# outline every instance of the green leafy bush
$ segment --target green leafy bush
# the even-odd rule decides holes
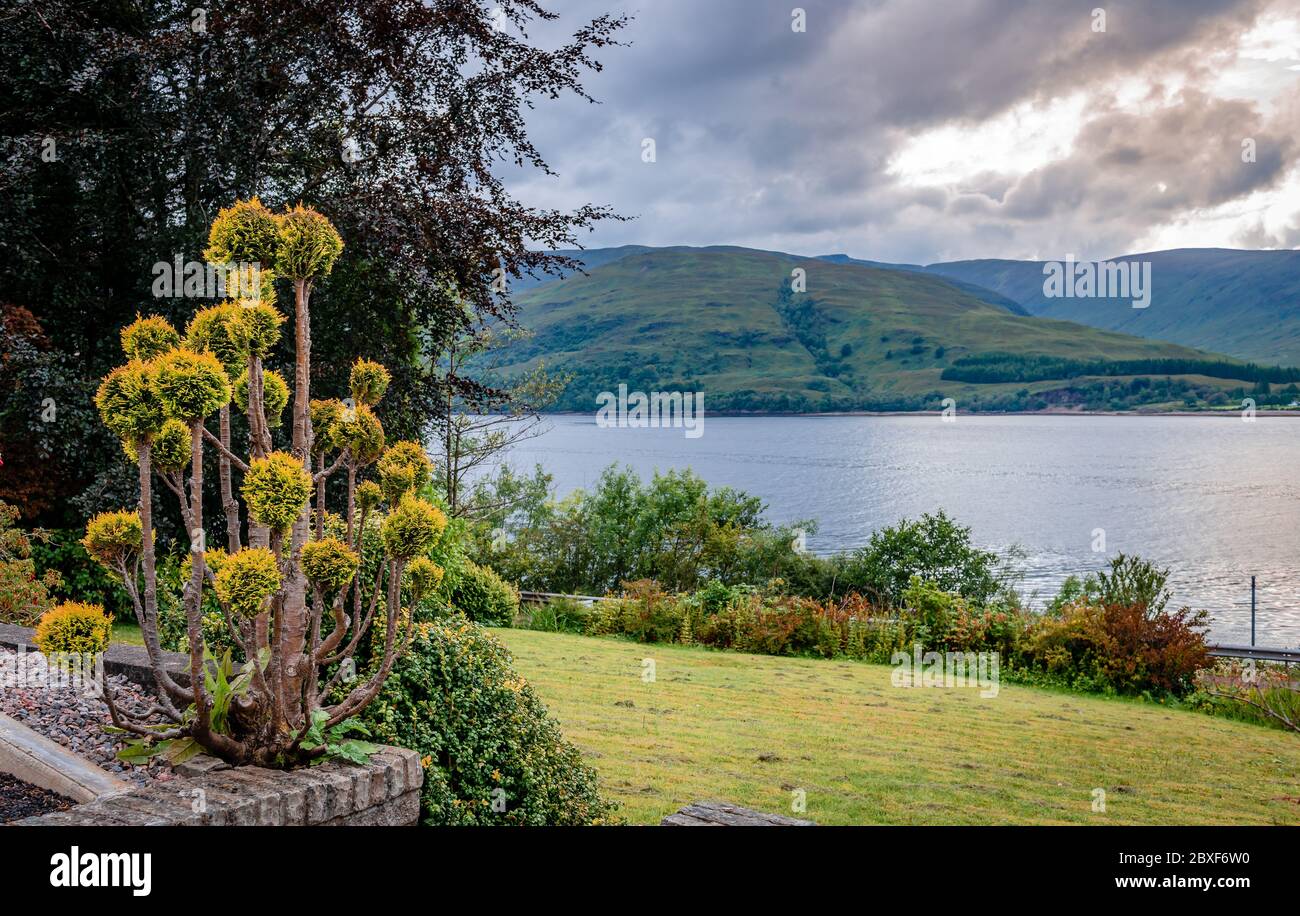
[[[512,670],[509,652],[485,630],[463,617],[419,624],[409,652],[398,661],[376,701],[365,710],[364,719],[378,741],[416,750],[421,756],[426,775],[421,794],[422,822],[427,825],[580,825],[610,823],[617,807],[601,798],[595,771],[583,763],[578,750],[566,741],[531,687]]]
[[[32,548],[49,537],[44,531],[26,532],[17,525],[19,514],[17,509],[0,500],[0,623],[29,626],[56,604],[51,592],[62,584],[62,576],[51,568],[38,575]]]
[[[854,591],[884,606],[898,606],[913,574],[981,605],[1010,590],[1019,554],[1013,550],[1002,556],[973,546],[970,530],[940,512],[879,530],[862,550],[823,558],[806,549],[808,535],[816,534],[816,523],[806,520],[778,526],[765,519],[762,500],[731,488],[711,488],[690,470],[656,475],[644,482],[633,470],[609,466],[590,490],[578,490],[561,500],[554,498],[551,479],[540,466],[528,477],[506,468],[477,482],[467,503],[476,506],[472,554],[527,590],[600,595],[618,590],[623,582],[654,578],[671,593],[750,586],[764,589],[779,581],[783,592],[825,601]]]
[[[592,605],[579,600],[565,597],[558,597],[531,608],[525,612],[525,628],[545,632],[559,632],[581,634],[587,631],[588,620],[592,614]]]
[[[686,600],[706,614],[713,614],[735,605],[754,591],[751,587],[740,585],[729,585],[715,579],[709,581],[704,587],[693,592]]]
[[[677,642],[764,654],[839,657],[886,661],[892,651],[900,647],[910,629],[886,617],[886,610],[856,594],[826,602],[752,589],[707,587],[687,596],[667,595],[653,579],[625,583],[622,596],[598,601],[580,615],[586,635],[617,635],[643,642]],[[532,629],[546,628],[532,621]]]
[[[676,641],[681,631],[685,610],[674,596],[668,595],[654,579],[623,583],[623,596],[619,599],[602,602],[601,613],[593,619],[592,624],[602,634],[615,634],[629,637],[640,642],[654,643]]]
[[[963,651],[998,651],[1006,658],[1010,658],[1031,626],[1031,621],[1018,609],[995,600],[983,606],[970,602],[959,594],[944,591],[932,583],[914,577],[903,597],[903,605],[899,611],[911,640],[922,645],[925,649]]]
[[[454,608],[466,615],[469,619],[486,626],[511,626],[519,607],[519,591],[489,567],[465,560],[459,571],[451,593],[451,602]]]
[[[936,514],[924,514],[916,521],[905,520],[872,533],[869,543],[848,560],[843,579],[844,587],[872,596],[883,604],[896,607],[903,603],[905,593],[915,576],[943,591],[956,593],[977,604],[988,602],[1005,589],[1006,575],[997,554],[973,547],[969,528],[958,524],[941,511]]]
[[[1063,607],[1081,600],[1100,605],[1140,606],[1154,613],[1164,612],[1171,597],[1167,587],[1169,571],[1139,557],[1122,553],[1111,559],[1107,568],[1091,574],[1082,579],[1073,575],[1066,579],[1057,595],[1048,606],[1049,613],[1058,614]]]
[[[467,503],[476,507],[472,554],[524,589],[599,595],[618,589],[624,581],[653,578],[671,592],[690,591],[714,579],[730,584],[765,582],[776,577],[804,583],[819,594],[834,578],[828,565],[795,549],[798,531],[816,531],[811,521],[792,526],[775,526],[764,520],[762,500],[731,488],[710,489],[702,478],[688,470],[656,474],[647,483],[630,469],[606,468],[592,491],[578,491],[562,501],[552,498],[550,477],[539,467],[530,478],[518,475],[506,466],[494,477],[478,481]]]
[[[1288,665],[1230,659],[1218,659],[1214,668],[1200,673],[1197,680],[1197,689],[1185,699],[1186,705],[1210,714],[1300,733],[1300,687],[1296,683],[1294,671]]]

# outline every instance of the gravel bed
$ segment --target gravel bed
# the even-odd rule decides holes
[[[74,805],[74,801],[58,794],[26,783],[6,773],[0,772],[0,824],[25,818],[68,809]]]
[[[121,778],[143,785],[154,781],[174,778],[170,768],[158,760],[146,766],[129,765],[115,758],[124,736],[104,732],[111,722],[105,701],[57,670],[52,671],[40,652],[30,651],[20,653],[0,647],[0,712],[10,717]],[[119,708],[147,708],[153,701],[149,695],[120,675],[106,678]]]

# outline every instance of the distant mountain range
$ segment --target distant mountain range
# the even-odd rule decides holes
[[[1114,261],[1151,262],[1152,302],[1146,309],[1134,309],[1128,299],[1047,298],[1043,294],[1043,261],[979,260],[932,264],[924,271],[982,287],[1016,301],[1033,315],[1076,321],[1090,326],[1216,350],[1241,359],[1300,366],[1300,250],[1258,251],[1221,249],[1179,249],[1122,256]]]
[[[795,411],[934,408],[946,396],[967,407],[993,409],[1175,407],[1232,403],[1244,390],[1294,384],[1300,373],[1244,365],[1220,342],[1213,351],[1088,326],[1083,317],[1106,318],[1100,300],[1037,301],[1031,274],[1041,295],[1042,266],[1033,262],[961,262],[926,266],[869,262],[838,255],[813,258],[734,247],[629,247],[566,252],[583,263],[587,273],[514,284],[521,324],[535,335],[511,345],[505,375],[542,363],[574,375],[557,409],[590,410],[598,393],[625,383],[633,390],[704,390],[712,409]],[[1206,325],[1219,316],[1201,306],[1208,296],[1254,297],[1258,313],[1283,276],[1272,273],[1252,286],[1249,260],[1213,259],[1239,292],[1229,293],[1211,270],[1183,252],[1152,254],[1155,298],[1145,313],[1201,308]],[[1049,310],[1086,312],[1067,322],[1045,314]],[[806,276],[806,292],[791,288],[797,268]]]
[[[1152,264],[1153,301],[1147,309],[1134,309],[1129,298],[1047,298],[1043,291],[1043,261],[989,259],[943,262],[926,265],[883,262],[859,259],[843,254],[822,255],[819,259],[839,263],[941,276],[980,299],[1016,313],[1062,319],[1099,328],[1221,352],[1242,360],[1300,366],[1300,250],[1243,250],[1208,248],[1171,250],[1120,256],[1113,261],[1148,261]],[[627,256],[660,249],[632,245],[615,248],[561,251],[583,262],[589,271]],[[515,286],[522,291],[555,278],[526,278]]]

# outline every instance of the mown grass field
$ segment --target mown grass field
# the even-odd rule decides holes
[[[895,688],[889,667],[851,662],[780,658],[519,630],[495,630],[563,728],[599,771],[603,785],[632,823],[650,824],[693,800],[725,800],[772,812],[790,813],[793,790],[804,789],[808,818],[826,824],[1300,824],[1300,739],[1280,731],[1153,704],[1004,685],[996,698],[982,699],[977,689]],[[1095,788],[1106,790],[1106,812],[1091,810]],[[641,679],[646,657],[655,661],[654,682]]]
[[[112,636],[112,641],[122,643],[134,645],[143,645],[143,636],[138,623],[133,620],[117,619],[113,623]]]

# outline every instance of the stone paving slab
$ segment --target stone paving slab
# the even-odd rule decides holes
[[[815,822],[762,812],[727,803],[717,802],[704,802],[688,805],[661,821],[661,826],[815,826]]]
[[[89,761],[7,716],[0,714],[0,770],[9,773],[30,784],[52,791],[79,802],[89,802],[103,796],[132,789],[131,784],[101,769]]]

